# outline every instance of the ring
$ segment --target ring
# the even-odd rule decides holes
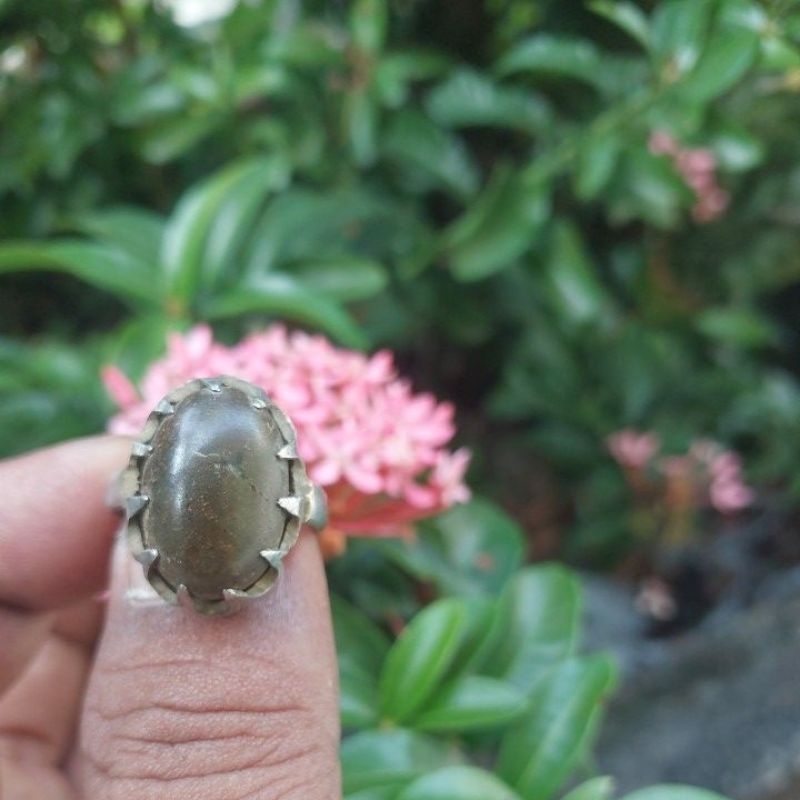
[[[287,415],[258,387],[232,376],[193,380],[167,394],[153,409],[140,436],[133,444],[129,463],[120,480],[126,518],[126,539],[134,558],[142,564],[146,579],[165,601],[187,605],[204,615],[229,614],[239,610],[243,601],[261,596],[274,585],[281,572],[284,557],[297,540],[304,523],[324,528],[327,514],[324,492],[308,479],[305,467],[298,455],[295,430]]]

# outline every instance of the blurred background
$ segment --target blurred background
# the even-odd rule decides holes
[[[800,609],[798,316],[800,297],[800,4],[792,0],[338,0],[302,3],[297,0],[0,0],[0,456],[102,430],[114,409],[100,382],[100,368],[113,362],[135,381],[164,350],[166,333],[207,321],[227,344],[275,319],[323,333],[339,345],[367,351],[389,347],[414,386],[455,403],[461,443],[473,451],[470,482],[488,514],[506,514],[520,532],[525,562],[559,559],[584,572],[589,614],[588,644],[616,651],[625,677],[599,761],[631,787],[641,780],[686,779],[743,797],[789,797],[800,751],[800,700],[791,689],[800,643],[794,612]],[[394,556],[407,572],[430,579],[433,566]],[[647,725],[653,740],[631,759],[629,742]],[[692,736],[714,742],[712,761]]]

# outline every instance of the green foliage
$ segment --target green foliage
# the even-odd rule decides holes
[[[564,796],[559,791],[588,759],[605,703],[614,683],[614,667],[606,656],[581,654],[578,648],[581,596],[576,577],[561,565],[516,566],[488,583],[474,571],[505,559],[513,523],[486,501],[474,501],[457,517],[455,511],[432,523],[425,537],[401,545],[405,553],[398,559],[397,544],[371,549],[369,562],[351,548],[332,571],[334,625],[341,679],[341,711],[345,734],[341,749],[345,800],[428,798],[528,800],[611,800],[614,782],[604,776],[591,779]],[[367,571],[372,581],[390,580],[398,562],[413,575],[435,576],[439,569],[457,573],[439,598],[423,605],[415,598],[409,608],[397,595],[393,606],[368,606],[370,614],[346,600]],[[452,525],[474,516],[478,534],[497,529],[498,537],[465,535],[481,546],[467,546],[467,558],[450,560],[445,568],[438,545],[431,552],[427,540],[446,537]],[[667,785],[643,792],[640,799],[711,800],[713,794]]]
[[[0,452],[7,454],[101,428],[108,409],[95,376],[111,360],[136,377],[162,349],[166,332],[211,320],[225,340],[277,318],[317,329],[352,347],[390,346],[418,380],[469,410],[478,484],[500,486],[511,476],[491,472],[494,439],[504,431],[550,465],[573,509],[567,554],[609,564],[632,542],[622,475],[609,459],[604,438],[623,427],[654,431],[676,453],[696,438],[713,437],[743,452],[751,480],[799,496],[795,464],[800,435],[796,285],[800,279],[796,117],[800,67],[800,12],[795,4],[750,0],[463,0],[456,15],[437,2],[255,0],[194,26],[178,24],[162,4],[141,0],[47,4],[40,0],[8,0],[0,5],[0,407]],[[606,660],[579,652],[580,593],[575,578],[561,566],[524,567],[524,535],[494,505],[481,499],[425,525],[416,543],[356,544],[328,571],[343,599],[334,603],[341,672],[346,795],[352,800],[554,796],[585,757],[611,677]],[[681,157],[651,147],[652,134],[668,134],[681,153],[703,153],[729,204],[705,217]],[[626,800],[707,800],[709,793],[668,786]],[[609,782],[600,777],[572,790],[568,800],[609,799]]]

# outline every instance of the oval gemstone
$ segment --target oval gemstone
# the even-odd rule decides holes
[[[276,456],[284,442],[269,409],[255,409],[246,395],[236,388],[223,386],[218,392],[204,387],[179,403],[172,414],[163,419],[151,442],[152,449],[141,472],[141,493],[150,497],[141,520],[144,547],[158,550],[157,572],[175,590],[183,583],[196,598],[218,599],[225,588],[248,589],[263,575],[267,567],[259,551],[279,548],[287,522],[276,500],[290,494],[291,482],[286,462]]]

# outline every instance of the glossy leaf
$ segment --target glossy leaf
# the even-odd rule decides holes
[[[421,177],[433,187],[441,186],[462,198],[470,197],[477,189],[479,180],[478,172],[463,144],[455,137],[418,112],[403,110],[394,115],[383,138],[382,146],[384,154],[409,169],[418,171]]]
[[[157,165],[164,164],[182,155],[197,145],[219,127],[221,120],[216,114],[205,113],[194,116],[188,116],[184,114],[166,119],[144,132],[141,138],[140,150],[144,160]]]
[[[418,81],[436,78],[445,73],[450,65],[449,60],[443,53],[430,50],[416,49],[386,53],[375,66],[374,79],[374,87],[383,104],[391,108],[398,108],[405,103],[412,84]]]
[[[579,325],[599,321],[607,309],[609,303],[609,299],[584,246],[577,228],[566,222],[559,222],[553,231],[547,270],[547,280],[550,297],[559,316],[566,325]]]
[[[600,703],[609,690],[613,679],[613,670],[609,661],[602,656],[569,659],[552,668],[530,695],[531,713],[508,730],[502,739],[496,772],[528,800],[546,800],[564,782],[587,747],[600,709]]]
[[[502,166],[496,170],[488,186],[470,208],[445,231],[443,243],[452,272],[458,280],[473,281],[484,279],[512,265],[536,240],[541,231],[550,209],[549,198],[544,186],[530,183]]]
[[[203,263],[209,228],[225,201],[237,195],[242,188],[253,182],[253,173],[262,174],[273,169],[272,164],[260,159],[251,159],[244,162],[237,162],[217,173],[185,194],[170,218],[165,229],[161,257],[171,294],[184,303],[190,303],[201,283]]]
[[[579,586],[576,577],[566,568],[554,564],[527,568],[519,573],[503,592],[498,602],[495,624],[497,632],[483,658],[489,674],[505,679],[525,691],[530,690],[550,667],[573,653],[576,647],[579,628],[581,603]]]
[[[459,760],[457,754],[440,741],[424,735],[398,728],[389,730],[367,731],[345,738],[340,749],[340,754],[343,776],[343,788],[345,796],[374,787],[400,786],[421,775]]]
[[[668,64],[670,69],[679,75],[687,73],[694,68],[702,53],[714,5],[713,0],[667,0],[656,8],[653,17],[651,29],[651,41],[653,51],[659,61]]]
[[[154,305],[159,302],[161,293],[159,283],[152,270],[120,249],[90,241],[65,239],[61,240],[38,242],[25,242],[5,241],[0,244],[0,274],[48,270],[66,273],[99,289],[109,292],[122,300],[137,304]]]
[[[371,94],[366,87],[357,87],[348,93],[342,108],[344,133],[344,137],[349,143],[352,156],[356,164],[363,168],[373,164],[377,155],[378,110]]]
[[[430,732],[463,732],[497,727],[511,722],[527,712],[526,698],[522,692],[512,685],[499,680],[477,675],[467,675],[447,685],[427,702],[421,713],[410,722],[414,729]]]
[[[343,800],[395,800],[402,789],[402,784],[392,784],[388,785],[370,787],[346,794]]]
[[[374,54],[379,52],[383,47],[386,38],[389,20],[389,13],[386,0],[356,0],[352,5],[350,16],[350,27],[355,45],[368,53]]]
[[[333,593],[331,599],[332,618],[337,652],[340,656],[346,656],[369,674],[377,675],[390,646],[389,638],[363,611]]]
[[[714,792],[703,789],[675,784],[648,787],[624,796],[621,800],[728,800],[724,797]]]
[[[591,779],[580,785],[575,788],[562,798],[564,800],[611,800],[613,789],[614,791],[614,780],[606,776]]]
[[[318,328],[346,346],[362,349],[366,344],[363,333],[347,313],[337,304],[325,297],[307,288],[295,278],[281,273],[273,273],[231,290],[209,300],[203,307],[203,312],[207,319],[220,319],[252,314],[264,314],[274,317],[293,320]]]
[[[645,48],[649,48],[650,40],[649,22],[647,18],[638,6],[626,0],[591,0],[588,5],[590,10],[611,22],[630,36]]]
[[[433,89],[426,98],[426,109],[433,120],[447,127],[465,128],[479,126],[510,128],[532,133],[544,130],[551,121],[551,110],[544,99],[523,89],[498,85],[488,77],[473,70],[461,69],[452,73],[447,80]]]
[[[701,102],[708,102],[729,90],[744,76],[753,64],[759,53],[759,38],[758,33],[744,29],[729,29],[723,28],[715,32],[706,46],[695,68],[681,86],[682,97]]]
[[[474,766],[449,766],[422,776],[405,788],[398,796],[397,800],[522,800],[515,792],[492,773]]]
[[[361,186],[325,192],[320,192],[291,187],[270,202],[259,220],[245,258],[244,274],[250,279],[259,277],[279,266],[288,268],[298,262],[310,262],[331,256],[337,258],[352,246],[358,231],[374,221],[387,218],[394,211],[384,198]]]
[[[518,525],[499,508],[487,500],[479,498],[450,510],[425,523],[424,534],[411,541],[399,540],[385,543],[390,555],[416,577],[433,583],[445,594],[471,595],[480,594],[496,595],[521,565],[523,557],[523,535]]]
[[[159,265],[159,255],[164,227],[164,219],[158,215],[140,208],[119,206],[115,208],[87,212],[70,219],[70,227],[79,232],[94,237],[104,244],[120,249],[136,260],[140,261],[145,270],[149,270],[153,276],[157,276]]]
[[[521,72],[537,74],[545,74],[576,79],[594,86],[603,77],[604,71],[603,61],[596,47],[590,42],[582,39],[544,34],[538,34],[515,45],[500,59],[496,67],[498,74],[507,75]]]
[[[210,223],[203,251],[201,270],[204,282],[208,285],[233,282],[241,272],[246,243],[251,235],[259,212],[268,196],[285,188],[288,184],[290,176],[286,163],[280,158],[271,158],[255,163],[243,173],[240,180],[236,180],[219,205]]]
[[[345,653],[339,653],[339,700],[341,723],[344,729],[361,729],[375,726],[378,721],[378,700],[377,683],[374,677],[359,666]]]
[[[340,302],[351,302],[365,299],[374,295],[384,289],[388,280],[386,271],[382,264],[374,260],[355,256],[342,255],[326,257],[292,264],[285,266],[306,287],[327,297]]]
[[[711,307],[698,314],[697,327],[703,333],[721,343],[740,347],[757,348],[776,344],[778,340],[778,333],[769,318],[755,311],[742,307],[721,308]]]
[[[424,609],[412,620],[391,648],[385,662],[379,683],[381,706],[381,713],[386,717],[397,722],[401,722],[413,716],[436,690],[440,682],[452,664],[466,626],[466,616],[464,604],[454,599],[438,600]]]
[[[618,162],[620,153],[624,145],[619,131],[590,131],[582,141],[575,168],[575,190],[579,199],[586,201],[593,200],[607,186],[613,175]]]
[[[759,166],[763,161],[766,155],[763,144],[760,139],[739,126],[729,124],[714,134],[711,144],[711,148],[715,154],[721,170],[725,172],[744,172]]]

